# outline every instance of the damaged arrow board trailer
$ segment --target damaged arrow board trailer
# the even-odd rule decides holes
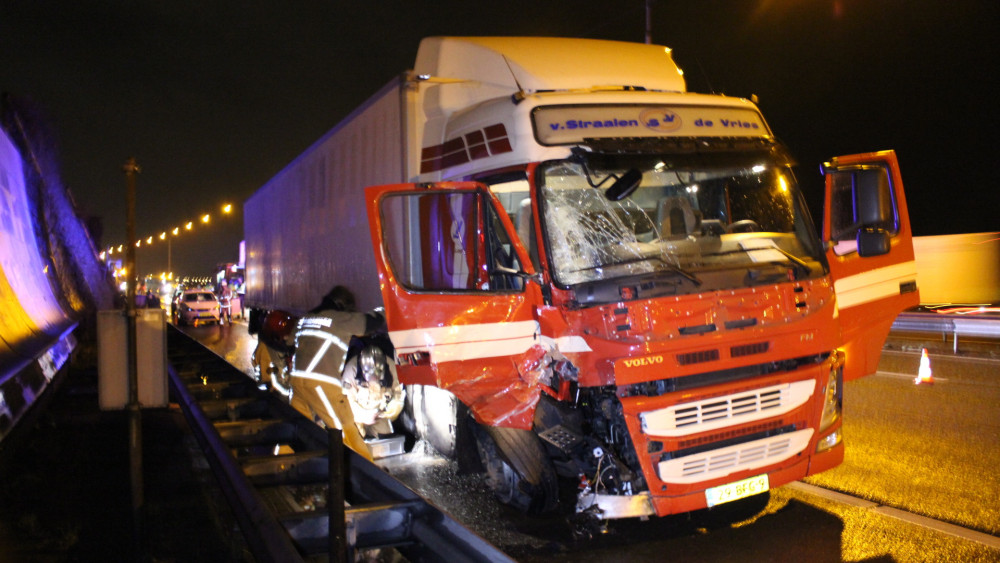
[[[250,307],[303,313],[336,283],[353,290],[362,309],[383,307],[400,379],[407,387],[406,427],[464,465],[485,471],[500,500],[527,511],[553,509],[560,476],[580,484],[576,510],[603,519],[688,512],[763,494],[770,489],[838,465],[842,461],[841,402],[843,381],[873,373],[895,314],[918,303],[908,215],[895,153],[887,151],[834,158],[823,166],[827,189],[822,233],[816,231],[792,173],[791,159],[752,101],[690,92],[666,47],[609,41],[545,38],[431,38],[422,40],[413,70],[395,79],[285,168],[246,202],[247,300]]]

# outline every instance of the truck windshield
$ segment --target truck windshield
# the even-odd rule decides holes
[[[764,150],[757,155],[725,153],[674,157],[589,157],[547,162],[538,168],[538,182],[548,254],[555,280],[563,286],[612,281],[622,283],[623,278],[650,278],[640,281],[669,286],[672,293],[690,293],[822,276],[825,270],[816,233],[786,161]],[[642,172],[637,190],[618,201],[610,201],[604,192],[613,182],[631,170]]]

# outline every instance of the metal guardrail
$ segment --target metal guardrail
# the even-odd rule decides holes
[[[411,561],[512,562],[511,558],[373,464],[347,448],[339,449],[340,443],[273,394],[259,390],[249,377],[174,329],[168,347],[170,388],[197,438],[240,527],[248,546],[257,561],[294,562],[326,557],[330,561],[351,561],[356,550],[391,547]],[[292,500],[297,490],[328,491],[327,502],[306,508]],[[331,514],[326,508],[337,505],[344,507]],[[177,350],[190,345],[191,352]]]
[[[0,443],[23,421],[33,420],[32,407],[41,401],[58,374],[62,372],[76,346],[74,332],[79,324],[74,322],[68,325],[57,338],[17,343],[13,346],[7,341],[0,339]],[[24,428],[31,426],[30,421]]]
[[[207,418],[185,386],[175,368],[171,364],[168,368],[171,390],[195,434],[217,478],[220,488],[231,505],[241,530],[252,530],[252,533],[244,533],[244,537],[257,559],[263,561],[302,561],[301,557],[289,538],[275,518],[266,508],[262,500],[253,488],[247,485],[241,469],[228,451],[228,447],[214,428],[213,423]]]
[[[936,313],[904,312],[898,316],[891,328],[892,331],[905,332],[934,333],[953,337],[953,351],[957,352],[959,343],[959,337],[972,337],[996,339],[1000,339],[1000,317],[991,316],[975,317],[966,316],[946,315]]]

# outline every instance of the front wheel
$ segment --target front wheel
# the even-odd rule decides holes
[[[500,501],[523,512],[535,514],[553,510],[558,502],[558,483],[556,473],[538,437],[530,431],[507,428],[483,426],[471,421],[480,459],[485,470],[488,483]]]

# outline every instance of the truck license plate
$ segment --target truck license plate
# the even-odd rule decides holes
[[[769,482],[767,473],[739,481],[708,489],[705,492],[708,506],[711,507],[720,504],[752,496],[769,490]]]

